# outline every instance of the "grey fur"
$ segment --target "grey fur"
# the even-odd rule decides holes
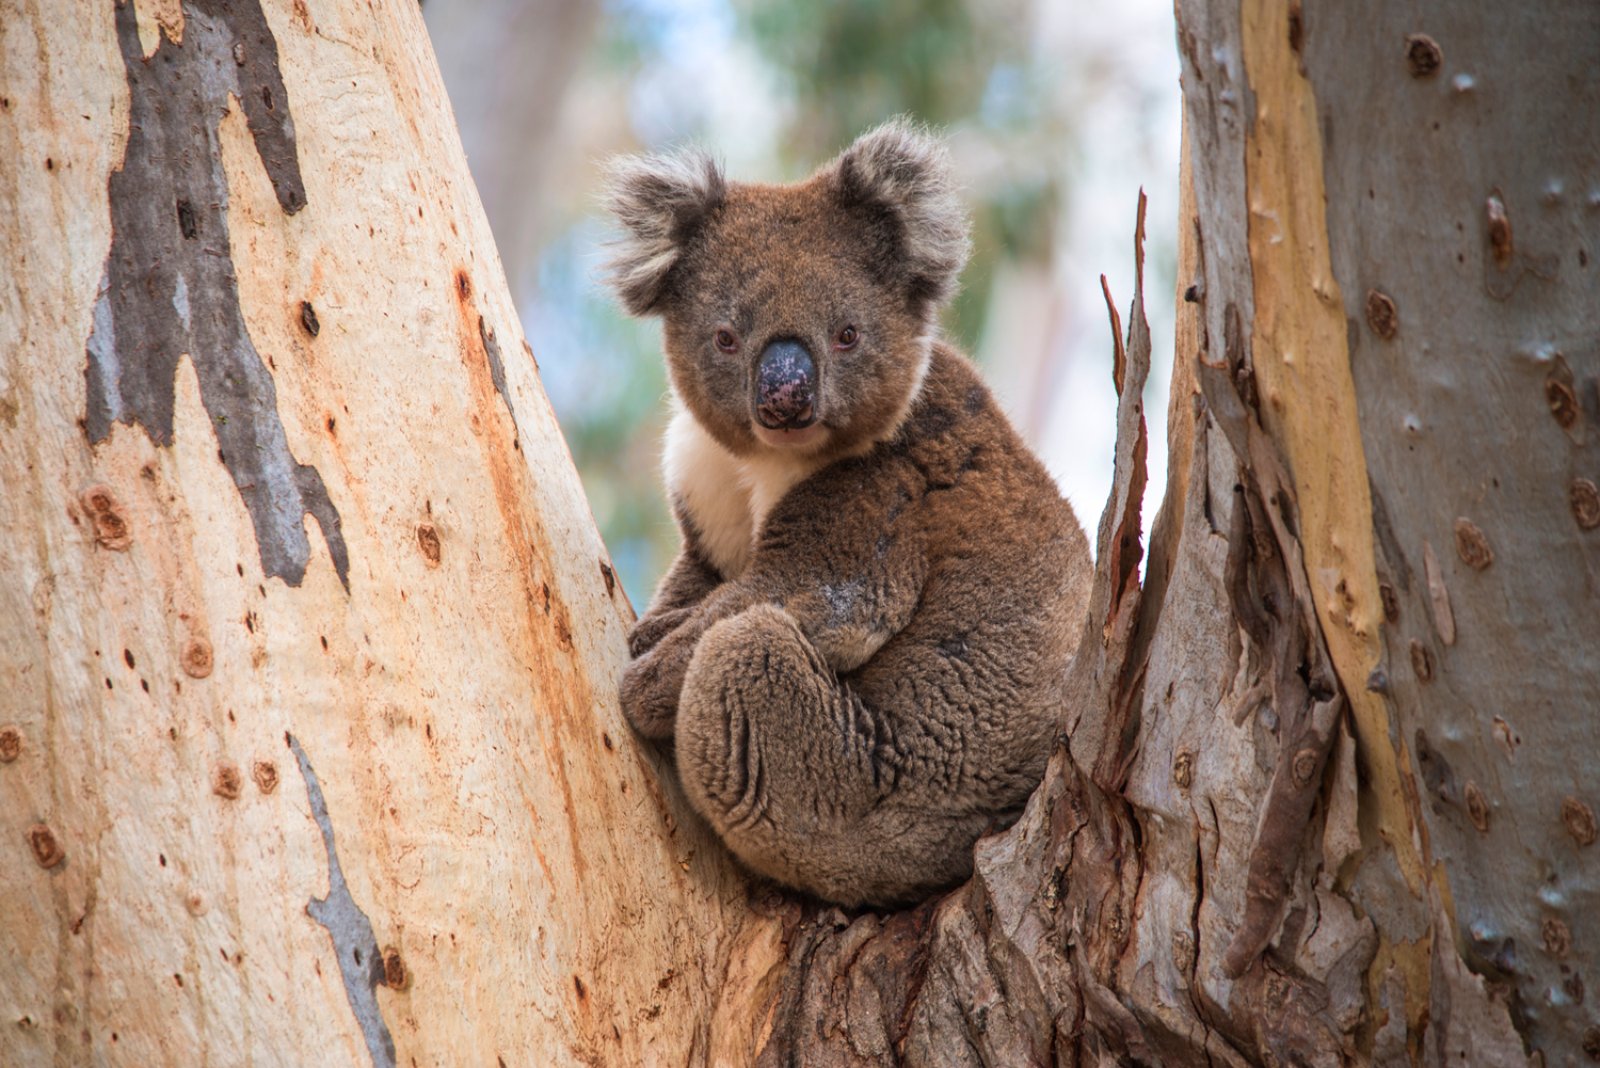
[[[901,904],[967,877],[976,838],[1015,819],[1040,778],[1060,727],[1062,692],[1088,594],[1089,560],[1085,536],[1048,474],[1017,436],[964,356],[933,339],[938,302],[952,291],[967,248],[967,226],[941,145],[900,119],[863,137],[809,180],[790,187],[725,183],[694,166],[647,160],[621,169],[619,204],[635,247],[613,278],[630,310],[662,315],[671,380],[684,410],[669,434],[668,479],[684,547],[630,640],[634,657],[621,684],[624,711],[640,734],[675,741],[676,766],[690,800],[744,864],[772,878],[842,904]],[[817,430],[800,440],[763,433],[753,423],[751,378],[764,347],[777,338],[802,344],[816,363]]]
[[[693,230],[722,200],[726,185],[720,168],[711,156],[694,148],[677,152],[617,158],[608,165],[604,192],[605,206],[624,226],[624,236],[612,246],[614,253],[606,265],[607,279],[632,314],[644,315],[653,311],[663,286]]]
[[[945,145],[909,119],[899,117],[865,134],[825,169],[846,197],[888,209],[900,224],[905,266],[919,289],[933,302],[943,302],[953,295],[954,284],[970,252],[969,222],[954,182]]]

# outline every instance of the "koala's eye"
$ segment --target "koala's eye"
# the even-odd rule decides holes
[[[719,350],[728,353],[733,353],[739,348],[738,338],[729,330],[724,328],[717,330],[714,336],[714,343]]]
[[[841,330],[836,337],[834,347],[841,351],[852,349],[859,339],[859,333],[854,325],[848,325]]]

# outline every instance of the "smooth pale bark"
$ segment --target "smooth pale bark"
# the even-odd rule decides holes
[[[1374,666],[1387,679],[1388,722],[1411,760],[1438,886],[1455,923],[1440,929],[1469,965],[1514,1001],[1519,1032],[1551,1065],[1600,1059],[1594,985],[1600,977],[1600,886],[1594,842],[1600,786],[1595,712],[1600,706],[1600,451],[1600,262],[1600,6],[1574,0],[1522,8],[1434,4],[1414,9],[1378,7],[1368,19],[1323,3],[1307,11],[1304,57],[1328,151],[1324,165],[1332,276],[1337,284],[1371,492],[1379,604],[1388,607]],[[1350,120],[1383,110],[1382,124]]]
[[[724,853],[664,799],[661,766],[630,739],[614,699],[631,611],[614,578],[524,343],[415,2],[222,2],[54,5],[5,0],[0,22],[0,442],[0,1064],[680,1064],[714,1046],[713,1020],[750,1018],[724,977],[729,959],[755,971],[773,952]]]

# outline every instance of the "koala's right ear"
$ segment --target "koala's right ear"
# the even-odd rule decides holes
[[[909,119],[901,116],[865,133],[824,169],[844,203],[865,208],[892,221],[897,236],[895,254],[884,269],[904,271],[913,294],[938,304],[950,298],[970,250],[969,221],[956,190],[947,149],[939,139]]]
[[[620,157],[608,164],[604,195],[605,205],[624,227],[624,234],[613,246],[613,255],[606,265],[606,278],[630,313],[639,317],[655,312],[671,269],[678,263],[686,243],[725,196],[725,182],[721,169],[710,156],[696,149],[677,153]]]

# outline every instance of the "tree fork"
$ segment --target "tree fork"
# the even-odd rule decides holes
[[[1112,364],[1119,395],[1116,470],[1062,745],[1020,822],[980,842],[969,884],[905,913],[847,915],[750,883],[686,812],[667,770],[624,732],[614,698],[630,620],[522,340],[414,3],[129,1],[72,19],[13,5],[0,20],[0,197],[16,208],[0,232],[0,561],[0,960],[0,1056],[6,1063],[284,1061],[798,1064],[1269,1063],[1561,1063],[1600,1051],[1592,1007],[1595,943],[1593,696],[1600,691],[1594,573],[1600,312],[1593,295],[1595,144],[1579,132],[1600,112],[1600,8],[1578,2],[1487,15],[1464,8],[1182,0],[1178,10],[1186,105],[1179,309],[1166,502],[1142,545],[1142,277]],[[180,71],[196,124],[148,114],[149,86]]]

